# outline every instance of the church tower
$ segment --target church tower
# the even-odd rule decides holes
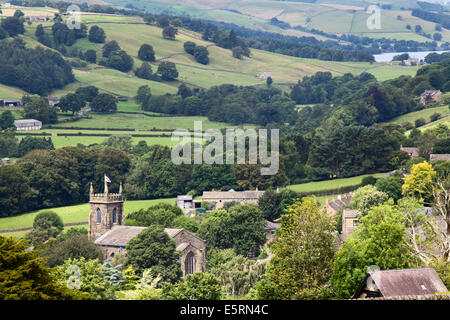
[[[124,225],[123,202],[123,191],[122,182],[120,185],[119,193],[109,193],[107,182],[105,180],[105,186],[104,193],[95,194],[91,182],[90,193],[90,205],[89,228],[89,239],[93,241],[117,225]]]

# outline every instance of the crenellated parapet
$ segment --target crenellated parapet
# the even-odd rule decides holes
[[[102,193],[98,194],[90,194],[90,202],[113,202],[118,201],[122,202],[124,200],[123,198],[123,194],[119,193]]]

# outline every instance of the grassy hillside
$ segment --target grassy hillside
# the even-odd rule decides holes
[[[428,122],[430,122],[430,116],[434,114],[434,113],[438,113],[442,116],[440,117],[443,118],[450,116],[450,111],[448,107],[449,106],[443,106],[441,107],[429,108],[414,112],[403,115],[393,119],[388,122],[396,124],[400,124],[400,125],[405,122],[409,122],[413,124],[414,125],[415,120],[422,118],[423,118]],[[443,120],[442,118],[441,121]]]
[[[270,24],[270,19],[275,17],[279,20],[289,23],[293,28],[297,26],[324,31],[328,33],[341,34],[345,33],[371,37],[387,37],[402,40],[413,40],[423,42],[430,40],[405,28],[407,24],[412,26],[421,25],[425,33],[434,33],[435,23],[425,21],[411,15],[411,8],[419,7],[414,0],[383,1],[382,4],[392,4],[392,10],[381,10],[381,29],[371,30],[367,28],[367,21],[370,15],[366,11],[367,6],[380,3],[370,1],[328,0],[319,0],[314,3],[308,3],[297,1],[251,0],[229,0],[215,1],[193,0],[186,1],[182,0],[156,0],[150,4],[144,0],[137,0],[132,3],[137,8],[142,8],[154,12],[160,12],[167,11],[174,14],[188,14],[194,17],[227,22],[253,29],[302,36],[313,36],[323,41],[325,37],[312,34],[292,29],[284,30]],[[450,30],[442,30],[443,41],[450,41]],[[122,0],[110,0],[110,2],[119,5],[125,5],[128,1]]]
[[[393,66],[382,63],[373,63],[337,62],[298,58],[283,55],[259,50],[252,50],[252,57],[241,60],[233,58],[230,50],[217,47],[211,43],[201,40],[201,36],[191,31],[181,29],[175,40],[165,40],[162,36],[162,29],[157,27],[144,24],[141,18],[102,14],[82,13],[81,21],[90,25],[98,25],[106,31],[107,41],[116,40],[123,49],[134,58],[136,68],[142,63],[137,57],[140,46],[145,43],[152,45],[155,50],[157,62],[153,63],[152,68],[155,73],[160,60],[175,62],[179,73],[179,80],[171,82],[158,82],[141,79],[134,76],[133,72],[125,73],[116,70],[105,68],[95,64],[89,64],[86,68],[74,69],[74,74],[77,81],[62,89],[54,90],[50,95],[61,96],[73,91],[82,86],[93,85],[97,86],[101,91],[127,97],[133,97],[138,87],[144,85],[149,85],[153,94],[175,93],[180,83],[184,82],[191,86],[204,88],[227,83],[232,83],[236,85],[264,85],[266,81],[258,78],[263,72],[273,72],[274,85],[281,84],[293,84],[306,75],[311,75],[319,71],[328,71],[336,75],[341,75],[348,72],[355,74],[359,74],[366,71],[372,73],[380,80],[384,80],[396,77],[403,74],[414,75],[418,67],[409,67]],[[207,66],[197,63],[193,57],[185,53],[182,45],[187,41],[193,41],[198,45],[209,46],[210,62]],[[77,41],[73,47],[78,48],[84,51],[92,49],[97,51],[97,56],[101,57],[101,44],[90,43],[86,38]],[[34,34],[38,24],[26,25],[26,33],[22,37],[30,47],[39,45]],[[17,98],[22,96],[23,92],[15,88],[0,86],[0,95],[9,98]],[[53,14],[52,9],[40,8],[44,11],[48,10],[49,14]],[[52,23],[44,23],[45,28],[50,28]],[[27,15],[27,8],[19,8],[24,10]]]

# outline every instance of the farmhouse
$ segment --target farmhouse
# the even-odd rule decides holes
[[[421,94],[420,101],[421,104],[425,105],[430,102],[441,102],[442,100],[442,92],[439,90],[426,90]]]
[[[438,293],[448,292],[446,287],[433,268],[419,268],[417,269],[383,270],[371,271],[367,273],[366,277],[352,298],[357,299],[377,298],[384,297],[388,298],[399,297],[422,296],[435,295]]]
[[[419,157],[419,149],[414,147],[405,147],[401,146],[400,149],[402,151],[408,153],[408,154],[411,158],[415,158]]]
[[[266,227],[265,225],[266,235],[266,241],[271,241],[275,240],[275,234],[276,230],[280,228],[282,224],[278,223],[269,221],[266,221]]]
[[[207,191],[203,192],[202,201],[207,202],[216,202],[216,209],[219,209],[223,207],[225,203],[229,202],[248,203],[257,203],[259,198],[264,194],[264,191],[258,191],[258,188],[254,191],[235,191],[233,189],[224,192],[222,191]]]
[[[42,122],[38,120],[32,119],[24,119],[20,120],[15,120],[14,123],[18,131],[23,131],[40,130],[42,127]]]
[[[105,181],[105,192],[100,194],[94,194],[92,185],[91,183],[90,198],[89,235],[89,239],[102,248],[106,257],[111,257],[120,253],[126,254],[126,247],[129,241],[147,228],[139,227],[124,226],[123,200],[122,183],[120,186],[119,193],[109,193],[108,187]],[[202,272],[206,270],[206,250],[205,241],[201,239],[194,234],[183,229],[174,229],[166,228],[165,231],[176,243],[176,250],[182,252],[179,260],[184,277],[195,272]]]

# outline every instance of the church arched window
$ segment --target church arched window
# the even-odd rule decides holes
[[[194,254],[191,252],[189,252],[186,257],[185,262],[185,273],[186,275],[195,273],[194,272]]]
[[[98,207],[97,212],[97,223],[101,223],[102,218],[101,215],[101,211]]]
[[[117,223],[117,212],[116,208],[113,209],[113,213],[112,217],[113,223]]]

